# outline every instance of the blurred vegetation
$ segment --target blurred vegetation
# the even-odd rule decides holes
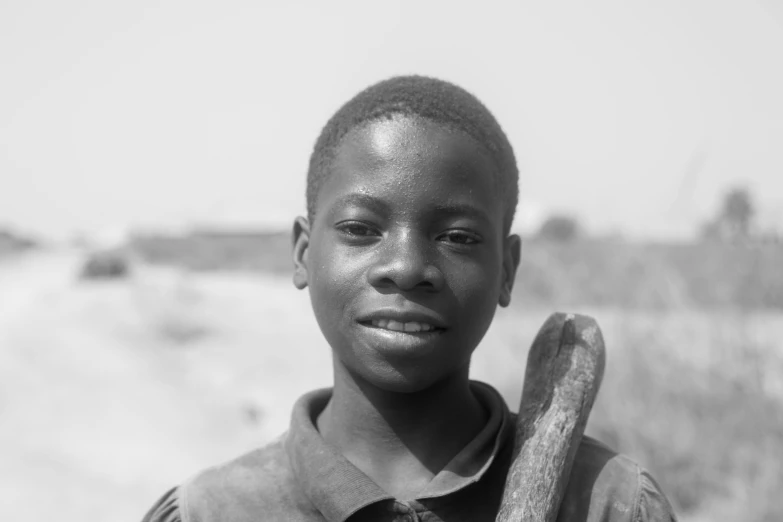
[[[8,255],[26,251],[34,248],[38,246],[38,242],[17,232],[7,228],[0,228],[0,256]]]
[[[102,280],[121,279],[130,275],[131,271],[131,262],[127,254],[121,249],[108,249],[91,252],[87,257],[82,267],[80,274],[80,278],[84,280]]]
[[[706,239],[728,240],[746,238],[751,236],[756,210],[752,195],[746,187],[733,187],[728,190],[724,196],[722,203],[715,217],[703,225],[702,236]]]
[[[144,261],[149,263],[184,267],[196,271],[232,270],[241,271],[261,271],[276,274],[289,274],[292,268],[291,247],[291,239],[289,234],[280,232],[227,232],[204,230],[196,230],[183,235],[137,234],[131,237],[128,247]]]
[[[724,338],[715,339],[709,362],[699,365],[687,363],[676,351],[689,349],[684,339],[681,346],[673,346],[663,339],[662,329],[671,326],[664,315],[643,328],[636,324],[624,332],[619,340],[621,347],[609,348],[610,365],[588,428],[589,433],[625,454],[631,455],[651,471],[681,514],[706,512],[709,520],[742,520],[746,522],[783,521],[783,497],[776,493],[783,490],[781,459],[783,452],[783,398],[768,394],[757,377],[769,364],[779,371],[783,362],[779,349],[752,351],[760,347],[738,344]]]
[[[571,242],[579,238],[582,234],[581,228],[577,219],[571,216],[563,215],[552,215],[544,221],[537,234],[537,238],[545,241],[564,242]]]
[[[567,243],[555,243],[532,239],[524,244],[515,295],[517,300],[527,305],[616,306],[653,309],[692,307],[713,309],[740,306],[753,309],[783,309],[783,246],[772,244],[736,244],[717,242],[704,242],[681,244],[637,244],[618,241],[590,240]]]

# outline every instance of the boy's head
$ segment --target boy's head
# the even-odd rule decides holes
[[[508,305],[519,257],[520,239],[508,233],[517,199],[517,172],[512,149],[495,119],[474,96],[449,83],[423,77],[401,77],[372,86],[347,103],[328,122],[315,146],[308,176],[308,219],[298,218],[294,228],[294,282],[299,289],[308,286],[316,318],[335,355],[336,368],[388,391],[409,392],[422,390],[448,378],[467,378],[470,356],[488,329],[498,304]]]

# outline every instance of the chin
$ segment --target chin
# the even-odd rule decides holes
[[[401,393],[415,393],[426,389],[438,380],[423,374],[422,369],[409,368],[407,371],[385,361],[347,361],[343,358],[338,364],[343,367],[343,371],[335,373],[335,379],[345,379],[348,375],[362,388],[370,387],[384,392]]]
[[[429,389],[434,383],[430,381],[414,380],[402,378],[397,379],[387,379],[372,383],[379,389],[386,392],[404,394],[415,394]]]
[[[429,371],[420,364],[404,365],[396,365],[385,361],[372,365],[364,366],[360,371],[355,372],[361,379],[375,388],[387,392],[405,394],[411,394],[425,391],[449,376],[443,373],[444,368],[440,367],[438,372]]]

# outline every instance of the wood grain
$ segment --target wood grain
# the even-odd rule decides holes
[[[595,320],[587,316],[572,314],[554,313],[547,319],[534,340],[529,352],[524,384],[517,422],[513,459],[507,478],[501,506],[496,521],[501,522],[555,522],[577,450],[602,379],[605,365],[605,348],[602,334]]]

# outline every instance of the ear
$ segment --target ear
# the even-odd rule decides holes
[[[500,306],[506,307],[510,304],[512,291],[521,255],[521,248],[522,240],[518,235],[512,234],[507,237],[504,242],[503,263],[503,279],[501,282],[501,289],[499,299]]]
[[[308,281],[308,276],[307,263],[309,242],[310,230],[310,226],[307,219],[300,216],[295,219],[292,236],[292,254],[294,266],[293,282],[296,288],[301,290],[307,287]]]

